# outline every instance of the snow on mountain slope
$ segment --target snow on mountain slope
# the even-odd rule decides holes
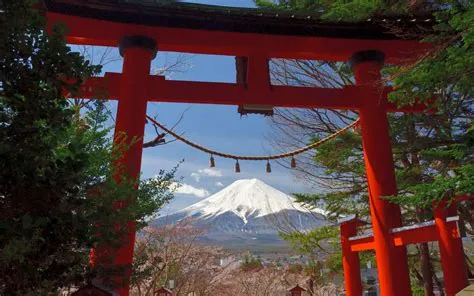
[[[323,211],[319,209],[309,210],[295,202],[294,198],[272,187],[257,179],[245,179],[236,181],[224,189],[201,201],[165,217],[158,219],[158,224],[167,223],[173,224],[187,217],[192,217],[196,225],[205,225],[210,233],[257,234],[278,234],[278,231],[303,230],[308,230],[325,224]]]
[[[204,217],[209,216],[216,216],[228,212],[232,212],[241,218],[245,223],[247,216],[252,216],[259,217],[279,212],[285,210],[294,210],[309,213],[310,211],[294,201],[294,198],[276,189],[257,179],[243,179],[236,181],[227,187],[213,195],[201,201],[183,209],[177,212],[187,213],[190,217],[198,213]],[[320,209],[317,213],[324,214]]]

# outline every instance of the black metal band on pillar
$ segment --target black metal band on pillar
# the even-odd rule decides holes
[[[127,48],[142,48],[148,50],[153,53],[153,55],[152,59],[156,58],[157,48],[157,44],[155,40],[151,38],[146,36],[137,35],[133,35],[131,36],[126,36],[121,39],[119,45],[119,51],[121,56],[123,57],[124,53]]]
[[[352,68],[356,65],[362,62],[374,61],[383,64],[385,59],[385,55],[384,52],[375,50],[368,50],[364,51],[360,51],[353,54],[349,62],[350,67]]]

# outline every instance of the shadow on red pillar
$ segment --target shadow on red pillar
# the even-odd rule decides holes
[[[361,95],[364,100],[364,105],[360,110],[360,115],[365,165],[369,188],[369,199],[371,212],[378,273],[380,285],[381,296],[391,296],[400,295],[407,296],[411,295],[410,282],[406,251],[405,247],[395,247],[391,238],[390,232],[392,228],[401,226],[402,222],[400,208],[396,205],[382,199],[381,197],[397,194],[390,134],[386,108],[386,99],[381,95],[383,87],[380,72],[384,59],[384,54],[376,51],[365,51],[354,54],[351,61],[357,85],[362,85],[366,89]]]
[[[438,241],[441,261],[444,278],[444,283],[447,296],[453,296],[469,285],[465,258],[462,241],[456,224],[447,224],[447,217],[457,215],[456,205],[455,201],[448,205],[446,198],[440,202],[434,205],[434,211],[435,221],[438,233]],[[457,233],[456,238],[452,236]]]
[[[123,66],[120,84],[119,99],[114,138],[114,147],[127,146],[116,165],[120,172],[115,177],[117,182],[121,182],[120,177],[124,175],[133,179],[139,178],[140,172],[148,95],[147,90],[148,81],[150,74],[151,61],[156,56],[156,42],[148,37],[138,36],[130,36],[122,39],[120,46],[120,53],[123,57]],[[127,233],[123,244],[118,248],[112,247],[93,251],[93,255],[97,253],[93,264],[105,269],[110,268],[115,275],[118,269],[120,272],[113,279],[117,287],[114,291],[121,296],[129,296],[129,280],[131,275],[135,238],[135,221],[128,221],[127,226]],[[115,204],[116,208],[126,207],[129,202],[133,202],[134,196],[127,203]],[[107,259],[112,258],[112,265],[108,262],[100,262]],[[105,252],[107,256],[101,256]]]
[[[352,252],[349,240],[349,236],[350,237],[357,235],[357,228],[361,223],[357,220],[352,220],[345,222],[341,223],[340,228],[341,235],[342,255],[343,266],[344,276],[344,281],[346,296],[358,296],[362,295],[362,286],[360,270],[360,263],[359,256],[358,252]]]

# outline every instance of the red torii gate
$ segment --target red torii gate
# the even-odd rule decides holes
[[[468,285],[468,277],[462,242],[457,223],[458,219],[456,206],[458,202],[464,200],[473,200],[473,196],[468,195],[454,198],[449,205],[449,200],[446,198],[437,203],[433,203],[434,221],[423,222],[419,224],[402,227],[394,228],[390,230],[389,235],[393,246],[405,246],[411,244],[438,241],[438,245],[440,252],[440,256],[444,278],[445,288],[447,296],[453,296]],[[358,227],[366,224],[356,218],[340,221],[341,238],[346,295],[351,296],[362,295],[362,289],[360,269],[360,264],[358,252],[366,250],[377,250],[375,244],[374,235],[370,234],[366,235],[357,235]]]
[[[119,100],[115,134],[125,133],[128,139],[137,138],[141,140],[133,144],[122,156],[121,163],[131,177],[138,177],[140,171],[147,101],[237,105],[246,104],[262,104],[280,107],[319,108],[357,110],[360,115],[365,161],[368,180],[373,232],[373,246],[375,250],[382,296],[401,295],[411,295],[408,267],[405,246],[394,244],[390,230],[403,225],[399,207],[379,197],[396,194],[396,187],[389,129],[386,112],[423,112],[423,106],[401,109],[387,102],[387,94],[391,89],[383,86],[380,77],[380,70],[384,62],[399,64],[422,53],[430,45],[408,40],[400,40],[369,20],[358,24],[328,23],[311,20],[311,16],[297,17],[290,15],[285,18],[283,26],[274,18],[281,19],[282,15],[265,15],[261,12],[249,10],[234,12],[196,10],[197,5],[190,10],[181,4],[177,9],[109,1],[46,0],[46,15],[49,27],[56,23],[64,23],[68,26],[67,41],[72,44],[111,46],[119,46],[123,61],[122,74],[106,73],[105,77],[89,79],[78,96],[82,98],[97,98],[98,88],[107,90],[101,99],[115,99]],[[162,77],[150,76],[150,65],[158,50],[248,57],[246,84],[171,81],[167,81]],[[270,84],[268,62],[269,58],[313,59],[333,61],[351,61],[356,79],[356,86],[347,86],[341,89],[274,86]],[[134,223],[130,223],[128,243],[117,250],[114,265],[131,266],[135,237]],[[121,295],[129,295],[128,286],[116,290]],[[432,20],[423,18],[421,24],[429,25]],[[405,22],[420,25],[416,19]],[[129,275],[130,269],[122,276],[126,279]]]

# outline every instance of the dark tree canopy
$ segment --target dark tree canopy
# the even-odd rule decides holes
[[[0,295],[37,295],[82,283],[89,277],[89,253],[91,248],[105,243],[109,245],[120,241],[120,230],[112,221],[120,223],[136,219],[141,227],[147,217],[151,215],[172,197],[168,189],[173,179],[173,171],[169,173],[162,172],[155,178],[141,182],[139,191],[134,191],[138,181],[123,176],[120,185],[113,180],[114,171],[111,165],[122,148],[112,150],[110,130],[107,126],[107,112],[103,102],[93,102],[81,111],[65,98],[65,93],[75,93],[86,78],[100,73],[100,67],[92,65],[77,53],[71,51],[65,42],[62,32],[64,28],[58,27],[49,35],[44,30],[44,19],[32,8],[37,1],[1,1],[2,29],[0,67],[0,272]],[[136,195],[136,203],[127,208],[116,210],[113,206],[117,201],[128,199]],[[102,226],[99,236],[98,226]]]

